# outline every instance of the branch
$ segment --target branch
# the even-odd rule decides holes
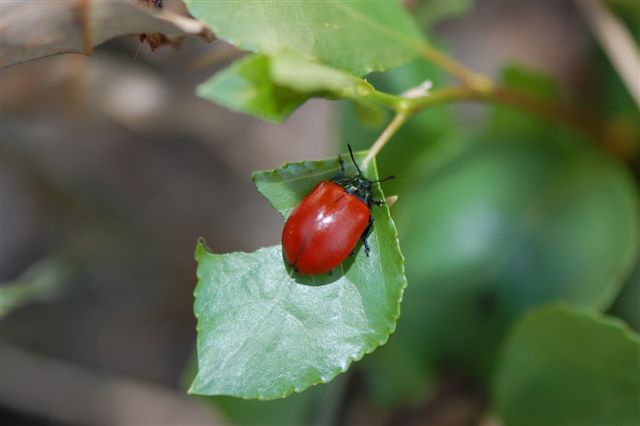
[[[386,144],[399,128],[405,123],[409,116],[399,112],[395,116],[393,119],[380,135],[369,150],[366,156],[363,160],[360,166],[362,169],[366,169],[369,163],[379,152]]]
[[[366,165],[381,150],[391,137],[411,116],[428,107],[454,102],[467,101],[477,101],[503,104],[527,112],[540,118],[561,124],[594,138],[603,146],[612,153],[627,160],[633,157],[638,149],[637,134],[627,134],[623,141],[616,140],[616,124],[608,123],[596,116],[568,105],[533,96],[524,92],[496,85],[490,77],[471,69],[425,42],[420,44],[420,51],[423,57],[439,66],[460,81],[462,86],[442,88],[421,96],[414,97],[393,95],[375,90],[369,95],[375,102],[388,107],[396,112],[396,116],[372,146],[365,160]],[[636,101],[640,106],[640,80],[637,75],[640,68],[640,55],[628,32],[598,1],[574,1],[588,17],[602,44]]]
[[[402,124],[413,115],[427,108],[452,102],[471,101],[497,103],[512,107],[549,121],[563,125],[588,136],[594,137],[602,145],[607,149],[620,157],[627,159],[631,157],[637,149],[634,135],[621,143],[617,141],[610,141],[611,125],[596,116],[568,105],[533,96],[527,93],[499,86],[492,87],[489,91],[479,90],[462,86],[456,86],[439,89],[420,97],[408,98],[375,91],[371,96],[375,101],[388,107],[404,117]],[[376,148],[375,155],[391,136],[386,129],[371,149]]]
[[[425,42],[421,44],[420,50],[423,57],[439,66],[460,81],[466,87],[481,92],[491,91],[494,85],[491,78],[485,75],[472,70],[465,65],[461,63]]]
[[[640,108],[640,53],[629,30],[599,1],[574,0],[574,4],[584,16],[594,34],[636,103]]]

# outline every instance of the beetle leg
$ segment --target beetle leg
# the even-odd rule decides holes
[[[374,220],[373,216],[370,216],[368,225],[361,237],[365,251],[366,256],[369,257],[370,251],[370,247],[367,240],[368,237],[372,231],[373,230]]]
[[[341,156],[339,154],[338,158],[340,169],[340,176],[344,176],[345,175],[345,171],[344,162]]]

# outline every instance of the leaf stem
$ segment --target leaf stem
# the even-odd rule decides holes
[[[410,117],[426,108],[447,103],[465,101],[476,101],[503,104],[531,114],[543,119],[565,125],[579,132],[593,137],[606,149],[624,159],[630,159],[638,149],[636,135],[628,135],[622,142],[611,140],[612,125],[595,116],[573,106],[552,101],[523,92],[494,84],[491,78],[468,68],[427,43],[422,43],[420,49],[423,57],[438,65],[460,81],[462,85],[442,88],[419,97],[405,97],[381,92],[374,89],[369,95],[374,101],[395,111],[396,115],[371,147],[364,161],[365,166],[375,157],[393,135]]]
[[[425,42],[421,44],[421,52],[423,57],[439,66],[460,81],[463,86],[442,89],[422,98],[414,99],[411,106],[413,113],[417,112],[427,107],[447,102],[463,101],[468,100],[501,103],[528,112],[545,119],[562,123],[584,133],[595,135],[599,138],[603,137],[606,132],[606,126],[596,117],[592,117],[585,113],[568,106],[540,98],[518,91],[502,87],[495,84],[490,77],[471,69]]]
[[[506,105],[525,111],[544,119],[558,122],[586,134],[599,135],[602,129],[602,125],[597,118],[591,116],[585,112],[573,108],[566,105],[529,95],[529,94],[507,88],[498,86],[487,92],[483,92],[463,87],[455,87],[443,88],[423,97],[409,100],[412,114],[426,108],[432,106],[449,102],[468,101],[481,101]]]
[[[566,105],[533,96],[522,92],[499,86],[494,87],[489,91],[482,91],[462,86],[453,86],[436,90],[424,96],[413,98],[405,98],[376,91],[372,94],[372,98],[381,104],[393,109],[396,113],[405,115],[409,117],[429,107],[453,102],[470,101],[477,101],[504,104],[528,112],[541,118],[560,123],[586,134],[602,136],[604,129],[604,124],[595,117]]]
[[[397,112],[408,109],[409,105],[407,104],[406,99],[401,96],[387,93],[383,92],[374,89],[369,95],[372,99],[374,101],[380,104],[388,107],[393,110]]]
[[[491,78],[483,74],[477,72],[473,70],[437,49],[428,43],[425,42],[420,44],[420,51],[423,57],[439,66],[457,79],[465,86],[480,92],[486,92],[491,91],[494,85]]]
[[[360,166],[362,169],[366,169],[371,160],[375,157],[384,146],[396,132],[406,121],[410,117],[402,112],[398,112],[377,139],[371,147],[362,162]]]

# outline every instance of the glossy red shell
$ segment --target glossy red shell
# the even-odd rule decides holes
[[[332,181],[323,181],[316,185],[310,192],[291,213],[284,226],[282,237],[283,254],[286,262],[300,273],[307,275],[315,275],[329,272],[345,260],[354,249],[369,223],[370,209],[364,202],[355,196],[347,193],[343,187]]]

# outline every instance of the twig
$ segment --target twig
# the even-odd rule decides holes
[[[366,156],[363,160],[361,164],[361,169],[366,169],[371,160],[374,158],[389,140],[404,123],[409,117],[405,114],[400,112],[395,115],[393,119],[380,135],[369,150]]]
[[[424,96],[406,99],[400,96],[377,92],[371,94],[374,100],[405,116],[405,120],[416,113],[433,106],[454,102],[467,101],[477,101],[503,104],[532,114],[540,118],[559,123],[585,134],[601,138],[605,137],[606,125],[600,119],[585,112],[563,104],[533,96],[516,90],[498,86],[494,87],[489,91],[485,92],[462,86],[456,86],[435,90]]]
[[[88,0],[81,0],[77,3],[77,7],[78,19],[80,24],[82,36],[83,53],[88,56],[92,53],[93,49],[92,30],[91,26],[90,13],[90,9],[91,5]]]
[[[419,46],[423,57],[439,66],[461,82],[463,86],[449,87],[436,90],[423,96],[401,96],[380,92],[375,90],[369,94],[372,100],[395,111],[396,116],[373,144],[363,162],[366,167],[399,128],[412,116],[422,110],[432,106],[461,101],[477,101],[497,103],[513,107],[541,118],[565,125],[597,139],[599,143],[612,152],[626,159],[630,159],[638,148],[634,138],[630,138],[624,149],[618,149],[610,141],[611,126],[598,117],[568,105],[533,96],[527,93],[497,85],[487,76],[471,69],[425,42]],[[640,106],[640,55],[629,33],[612,14],[597,1],[573,0],[588,18],[601,43],[636,101]]]
[[[574,0],[574,4],[583,15],[591,29],[636,103],[640,108],[640,53],[629,30],[599,1],[579,0]]]
[[[426,43],[422,45],[421,52],[424,58],[436,64],[456,78],[466,87],[482,92],[486,92],[491,90],[493,86],[491,78],[482,74],[472,70],[463,64],[459,62],[430,45]]]

